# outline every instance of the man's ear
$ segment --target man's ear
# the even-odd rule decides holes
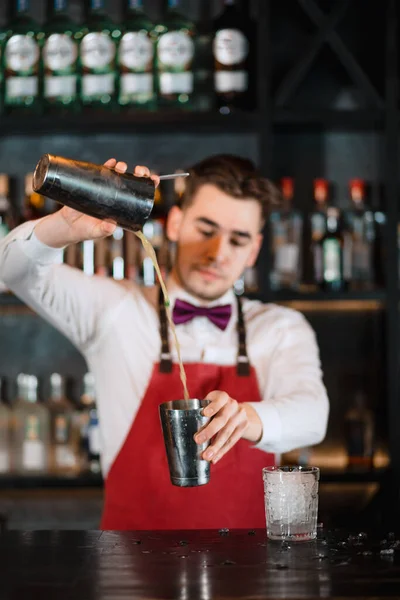
[[[178,206],[173,206],[170,210],[167,218],[166,229],[167,238],[172,242],[177,242],[179,235],[179,231],[183,216],[183,212]]]
[[[258,234],[254,242],[254,245],[247,261],[246,266],[246,267],[250,267],[254,266],[255,263],[262,245],[263,240],[263,236],[260,232],[260,234]]]

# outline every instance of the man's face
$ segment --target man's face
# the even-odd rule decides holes
[[[262,241],[260,232],[262,221],[261,206],[255,199],[236,199],[222,191],[212,184],[204,184],[197,191],[191,204],[182,211],[177,207],[172,208],[168,217],[167,234],[170,240],[177,243],[177,256],[173,271],[179,282],[185,290],[200,300],[209,301],[218,298],[230,289],[246,268],[253,265],[257,257]]]

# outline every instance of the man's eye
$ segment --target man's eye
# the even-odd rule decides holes
[[[244,246],[246,245],[246,241],[233,238],[230,242],[232,246],[239,247]]]
[[[208,238],[213,236],[214,235],[214,231],[212,230],[205,230],[199,229],[199,231],[203,236]]]

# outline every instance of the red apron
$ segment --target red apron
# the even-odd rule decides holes
[[[162,372],[156,363],[148,387],[128,435],[108,474],[105,484],[105,502],[101,528],[108,530],[216,529],[223,528],[265,528],[265,519],[262,468],[274,464],[274,456],[257,449],[249,442],[241,440],[215,465],[211,464],[210,482],[203,486],[188,488],[178,487],[171,484],[158,410],[159,403],[182,398],[182,388],[178,366],[174,364],[171,373]],[[185,365],[190,395],[194,398],[204,398],[211,390],[223,390],[239,402],[261,401],[255,370],[251,366],[247,376],[239,375],[237,366],[222,366],[195,363]]]

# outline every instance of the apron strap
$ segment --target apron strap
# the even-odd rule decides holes
[[[238,318],[237,326],[238,336],[238,353],[236,369],[238,376],[250,376],[250,364],[247,352],[246,333],[243,314],[241,299],[237,296]]]
[[[163,294],[160,287],[158,296],[159,310],[160,331],[161,339],[161,354],[159,364],[159,371],[163,373],[171,373],[173,368],[172,358],[169,345],[168,328],[168,322],[165,304]],[[238,353],[236,369],[238,376],[250,376],[250,364],[247,352],[246,334],[241,301],[237,296],[238,316],[237,330],[238,332]]]
[[[158,295],[159,311],[160,334],[161,338],[161,353],[159,365],[159,371],[162,373],[172,373],[173,365],[169,346],[168,327],[168,321],[164,299],[163,293],[160,286]]]

